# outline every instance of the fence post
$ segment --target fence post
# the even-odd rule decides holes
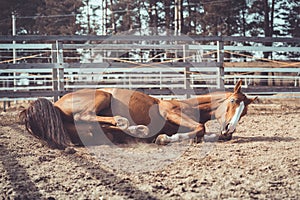
[[[217,58],[218,76],[217,85],[218,89],[223,89],[224,87],[224,41],[217,41]]]
[[[54,101],[57,101],[58,99],[58,94],[57,96],[56,91],[58,91],[58,72],[56,67],[55,67],[53,68],[52,69],[52,89],[54,93]]]
[[[190,88],[191,90],[191,84],[190,80],[191,82],[190,71],[190,66],[188,65],[186,65],[184,69],[186,70],[184,71],[185,77],[185,84],[184,82],[185,86],[185,90],[189,92],[186,92],[186,98],[190,98],[191,97],[190,90],[191,92]]]
[[[52,78],[53,82],[52,85],[53,85],[52,89],[54,92],[54,101],[57,101],[59,98],[61,96],[56,93],[64,90],[64,77],[63,58],[63,46],[61,42],[56,41],[56,43],[52,45],[52,62],[57,64],[55,66],[52,70]]]

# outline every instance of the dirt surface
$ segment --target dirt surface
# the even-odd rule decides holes
[[[267,100],[252,106],[248,115],[241,120],[232,140],[227,142],[217,143],[205,143],[191,144],[187,142],[174,144],[166,146],[157,146],[153,144],[139,144],[119,147],[105,145],[86,148],[75,148],[75,153],[70,149],[63,151],[50,149],[26,133],[23,126],[16,121],[16,109],[1,114],[0,131],[0,199],[125,199],[300,199],[300,106],[299,99],[285,102],[281,100]]]

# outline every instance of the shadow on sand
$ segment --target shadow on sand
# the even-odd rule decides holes
[[[106,170],[99,166],[99,163],[92,162],[92,159],[90,160],[79,155],[75,154],[67,154],[63,153],[64,156],[66,156],[66,160],[71,161],[85,168],[93,177],[95,179],[99,180],[99,185],[106,186],[104,187],[108,190],[113,191],[119,196],[120,196],[125,199],[131,199],[136,200],[143,199],[152,200],[156,200],[157,198],[153,196],[146,191],[144,191],[140,190],[131,183],[129,179],[124,179],[120,177],[118,177],[118,174],[113,173]]]
[[[18,161],[17,159],[18,155],[10,150],[4,145],[0,143],[0,161],[1,161],[5,171],[6,171],[8,178],[7,177],[8,184],[12,187],[13,191],[9,191],[9,194],[3,194],[8,197],[13,196],[15,200],[16,199],[41,199],[42,195],[40,193],[38,188],[35,184],[31,179],[29,175],[24,168]]]
[[[125,179],[118,176],[117,172],[115,173],[110,172],[102,168],[99,164],[77,154],[78,153],[72,154],[65,153],[65,151],[61,151],[61,156],[65,158],[66,162],[73,162],[86,169],[86,171],[90,173],[94,179],[99,180],[98,184],[103,186],[117,195],[125,199],[141,199],[154,200],[158,198],[152,196],[149,192],[140,190],[130,182],[130,180]],[[44,196],[34,182],[23,166],[19,162],[17,159],[20,155],[12,151],[13,150],[4,144],[0,144],[0,160],[8,177],[9,186],[13,189],[9,191],[9,194],[3,194],[9,197],[14,197],[14,199],[44,199]],[[14,129],[19,133],[26,131],[16,126],[10,127]],[[72,197],[72,194],[69,195]]]
[[[237,136],[233,136],[231,143],[241,143],[258,142],[288,142],[295,141],[298,139],[296,138],[291,137],[287,137],[271,136],[273,137],[267,136],[253,136],[245,137]]]

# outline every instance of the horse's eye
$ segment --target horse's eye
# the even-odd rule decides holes
[[[235,99],[233,97],[230,101],[231,103],[235,103]]]

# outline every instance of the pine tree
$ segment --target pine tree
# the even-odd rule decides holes
[[[81,0],[43,0],[43,4],[38,7],[37,13],[40,17],[37,17],[35,28],[38,30],[38,34],[43,35],[71,35],[75,34],[78,29],[79,31],[79,26],[76,22],[76,14],[78,14],[79,9],[82,4]]]
[[[90,0],[82,0],[82,6],[79,10],[80,14],[77,15],[77,19],[76,21],[79,26],[80,26],[80,30],[76,30],[78,34],[91,35],[103,34],[106,29],[102,26],[105,25],[105,24],[103,16],[103,11],[107,4],[103,4],[103,1],[99,2],[98,1],[95,3]]]
[[[230,36],[235,34],[239,34],[242,32],[241,28],[242,20],[240,11],[245,8],[245,1],[236,0],[230,1],[210,1],[206,0],[202,2],[203,8],[203,13],[201,13],[201,21],[202,35],[217,35]]]
[[[291,37],[300,37],[300,2],[296,0],[281,0],[279,3],[278,9],[276,10],[278,14],[277,14],[279,18],[283,22],[279,25],[279,29],[276,31],[276,35],[280,36]],[[286,52],[284,53],[277,53],[280,55],[284,55],[290,58],[300,57],[300,52]],[[284,46],[300,46],[299,44],[284,44]]]
[[[139,12],[139,5],[140,1],[120,0],[113,0],[115,1],[111,1],[111,3],[110,8],[112,13],[111,17],[112,25],[115,29],[114,32],[121,32],[131,30],[140,27],[140,19],[138,18]]]
[[[12,33],[12,13],[13,11],[16,17],[16,33],[19,34],[34,34],[35,32],[32,28],[35,23],[35,19],[31,16],[35,16],[38,7],[41,3],[41,1],[39,0],[27,0],[26,2],[15,0],[9,0],[11,1],[4,0],[0,0],[0,7],[2,10],[0,14],[0,34],[3,35],[11,35]]]
[[[16,16],[16,30],[17,34],[39,34],[48,35],[52,34],[57,35],[70,35],[75,34],[78,29],[78,25],[76,23],[76,14],[78,14],[78,10],[82,4],[81,0],[30,0],[24,1],[14,0],[8,1],[4,0],[0,0],[0,6],[3,12],[1,12],[0,17],[1,22],[0,25],[0,34],[5,35],[11,35],[11,13],[14,12]]]

